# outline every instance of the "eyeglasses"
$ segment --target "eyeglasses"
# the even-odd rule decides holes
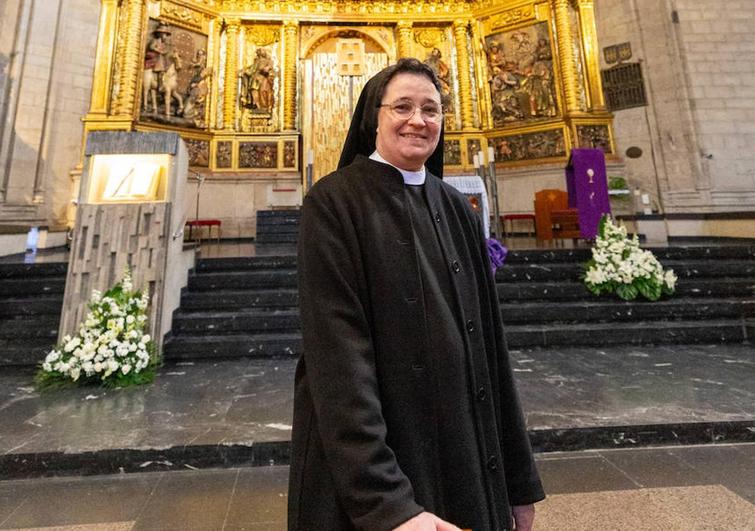
[[[437,124],[443,120],[443,111],[441,106],[436,104],[429,104],[417,105],[413,102],[409,100],[399,100],[389,104],[381,104],[377,107],[388,107],[389,111],[398,119],[403,120],[408,120],[412,118],[419,108],[420,116],[425,122]]]

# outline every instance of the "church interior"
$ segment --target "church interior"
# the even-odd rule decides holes
[[[755,7],[745,2],[669,0],[86,0],[7,0],[0,7],[0,161],[0,529],[284,529],[295,363],[302,350],[297,287],[297,246],[302,200],[318,180],[335,170],[357,100],[366,80],[403,57],[415,57],[433,69],[440,82],[444,133],[444,179],[464,192],[494,238],[508,251],[494,275],[507,343],[526,417],[528,432],[548,492],[535,529],[755,529],[755,347],[755,43],[751,27]],[[144,314],[162,361],[154,383],[129,389],[73,388],[43,394],[30,382],[48,352],[83,323],[94,290],[107,291],[127,268],[152,301]],[[653,301],[590,293],[584,283],[601,216],[607,212],[675,275],[676,289]],[[75,493],[86,493],[93,505],[85,507]],[[45,508],[45,496],[60,500]]]

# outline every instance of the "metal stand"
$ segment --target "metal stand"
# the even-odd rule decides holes
[[[197,181],[197,186],[195,206],[195,221],[199,220],[199,206],[201,187],[205,179],[203,175],[193,170],[189,170],[189,172]]]
[[[490,181],[490,186],[489,193],[492,193],[493,197],[493,211],[495,222],[496,232],[496,236],[499,241],[503,242],[503,229],[501,221],[499,202],[494,156],[489,156],[488,161],[488,177]],[[489,155],[493,155],[491,152]]]

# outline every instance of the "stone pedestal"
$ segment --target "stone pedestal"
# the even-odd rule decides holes
[[[76,218],[59,332],[60,336],[73,333],[86,315],[88,302],[94,289],[104,292],[121,279],[127,266],[131,269],[134,286],[150,294],[149,330],[160,349],[164,334],[169,331],[173,310],[178,306],[181,286],[186,284],[187,272],[193,261],[193,250],[188,258],[183,251],[183,229],[186,218],[187,151],[183,142],[176,133],[94,132],[88,135]]]

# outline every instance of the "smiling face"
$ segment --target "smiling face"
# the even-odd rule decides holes
[[[440,137],[441,123],[424,121],[418,108],[409,120],[399,118],[386,107],[381,107],[379,111],[376,144],[377,151],[386,161],[399,168],[410,171],[419,171],[436,148]],[[381,104],[391,104],[400,100],[412,101],[416,107],[431,104],[440,106],[441,98],[438,91],[430,79],[424,75],[412,73],[399,73],[392,78],[385,89]]]

